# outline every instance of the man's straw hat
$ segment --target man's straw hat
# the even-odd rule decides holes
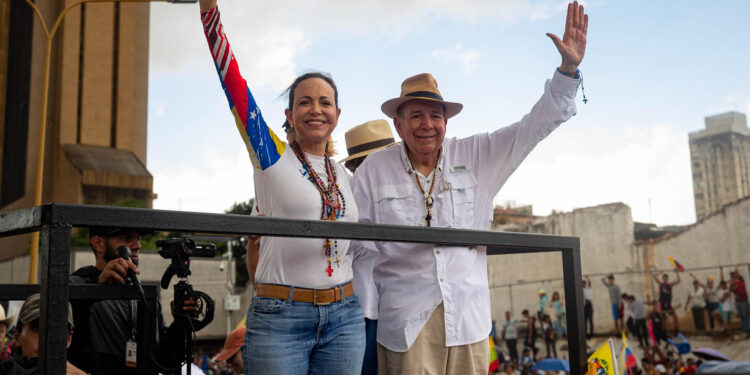
[[[373,152],[383,148],[395,142],[389,123],[385,120],[373,120],[349,129],[345,134],[346,144],[349,156],[340,162],[344,162],[361,157],[366,156]]]
[[[7,317],[4,309],[2,305],[0,305],[0,324],[3,324],[7,326],[11,326],[10,325],[13,320],[15,314]],[[1,336],[0,339],[2,339]]]
[[[444,101],[442,96],[438,89],[438,84],[432,75],[428,73],[423,73],[408,78],[404,80],[401,86],[401,93],[399,97],[387,101],[382,104],[381,109],[389,118],[395,118],[399,107],[406,102],[412,100],[419,99],[438,102],[443,104],[445,108],[445,119],[453,117],[463,109],[463,104]]]

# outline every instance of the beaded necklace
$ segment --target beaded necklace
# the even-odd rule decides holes
[[[415,179],[418,186],[425,199],[426,214],[425,219],[427,226],[430,227],[431,225],[431,221],[433,217],[432,213],[432,209],[434,202],[432,195],[433,190],[437,179],[437,166],[440,156],[442,149],[439,150],[435,163],[433,167],[433,178],[428,192],[426,192],[421,184],[417,170],[414,166],[413,162],[409,156],[409,150],[405,143],[404,146],[407,152],[407,156],[410,162],[412,170],[414,170]]]
[[[321,214],[321,220],[327,220],[334,221],[344,217],[346,210],[346,206],[344,197],[338,186],[336,172],[327,152],[324,153],[324,162],[326,169],[328,184],[326,185],[310,164],[308,158],[295,139],[291,144],[293,151],[307,173],[310,181],[314,184],[320,194],[322,207]],[[326,237],[324,245],[324,256],[326,256],[328,263],[327,272],[329,277],[332,277],[333,270],[332,265],[332,252],[335,257],[335,262],[338,268],[340,265],[340,260],[338,254],[337,241]]]

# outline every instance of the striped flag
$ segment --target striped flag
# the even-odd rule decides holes
[[[623,357],[625,362],[625,366],[626,370],[632,374],[632,368],[637,365],[637,359],[636,357],[629,347],[627,342],[627,338],[625,333],[623,330],[622,334],[623,346]]]
[[[671,263],[676,270],[680,271],[684,271],[684,266],[682,265],[673,258],[674,257],[668,256],[668,258]]]
[[[499,369],[499,362],[495,348],[494,341],[490,336],[489,342],[490,350],[490,359],[489,372],[495,371]]]

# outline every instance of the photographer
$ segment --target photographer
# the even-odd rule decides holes
[[[68,358],[70,362],[93,375],[102,374],[135,374],[137,363],[136,358],[126,358],[126,351],[136,352],[135,347],[137,332],[137,310],[140,303],[136,300],[105,300],[101,301],[80,301],[73,304],[74,319],[77,332],[68,353]],[[120,284],[125,282],[128,277],[128,269],[138,275],[138,255],[141,248],[139,240],[142,233],[136,230],[105,227],[92,227],[90,231],[90,245],[95,257],[95,265],[82,267],[74,272],[69,278],[70,284]],[[173,369],[179,374],[179,368],[185,357],[184,346],[186,329],[182,319],[177,319],[167,328],[161,310],[161,306],[157,303],[157,338],[158,352],[155,357],[161,366]],[[128,246],[131,252],[131,260],[126,260],[117,256],[117,249],[122,246]],[[190,313],[195,310],[195,301],[187,300],[182,310]],[[171,313],[175,316],[174,307]]]

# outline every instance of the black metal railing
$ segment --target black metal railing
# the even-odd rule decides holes
[[[190,232],[243,235],[253,234],[268,236],[328,238],[420,243],[461,246],[487,246],[487,255],[499,255],[544,252],[560,252],[562,257],[565,300],[567,311],[568,346],[571,374],[583,374],[586,370],[586,343],[583,322],[582,278],[579,239],[575,237],[469,230],[321,221],[296,220],[238,215],[62,204],[47,204],[0,215],[0,238],[35,231],[42,231],[41,266],[41,314],[40,319],[39,374],[57,374],[65,372],[67,327],[65,320],[48,318],[64,315],[68,299],[76,294],[68,285],[68,275],[70,268],[70,236],[72,227],[107,226],[127,228],[146,228],[159,231]],[[0,288],[0,298],[7,294]],[[113,298],[101,293],[102,299]]]

